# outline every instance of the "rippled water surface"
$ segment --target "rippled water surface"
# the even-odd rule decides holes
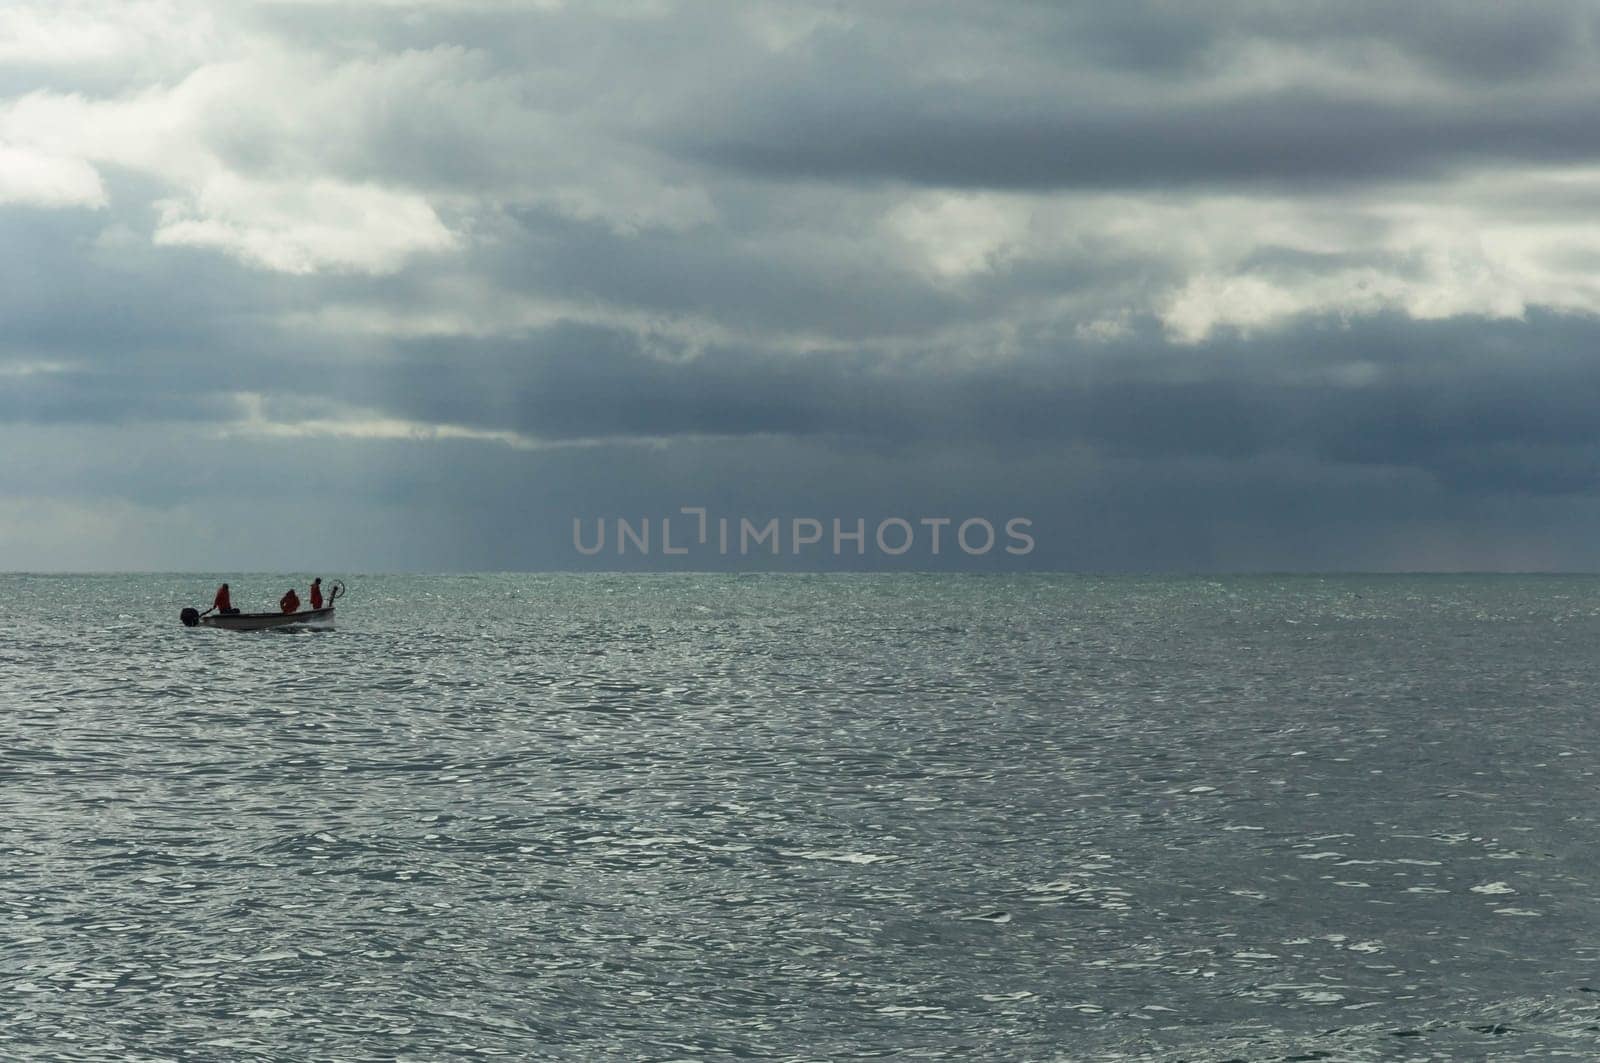
[[[335,632],[241,634],[180,627],[179,608],[208,601],[216,581],[189,576],[0,577],[0,1059],[697,1059],[701,1058],[1308,1059],[1600,1058],[1600,839],[1596,833],[1600,580],[1559,578],[1274,578],[522,576],[349,577]],[[236,603],[275,601],[289,577],[232,577]]]

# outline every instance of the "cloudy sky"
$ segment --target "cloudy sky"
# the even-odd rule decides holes
[[[1007,569],[1600,569],[1600,22],[1591,3],[1146,2],[693,0],[5,1],[0,23],[0,569],[455,569],[830,566],[832,557],[585,557],[573,549],[572,520],[658,519],[691,505],[731,517],[856,521],[885,519],[1030,519],[1030,555],[913,552],[840,564]]]

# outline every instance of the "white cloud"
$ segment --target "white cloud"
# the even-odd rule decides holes
[[[0,8],[0,66],[76,72],[91,76],[171,73],[214,53],[219,44],[219,29],[208,5],[174,0],[122,0],[111,4],[82,0],[52,0],[48,3],[10,0]]]
[[[1174,222],[1176,229],[1210,234],[1225,226],[1234,235],[1184,244],[1140,243],[1149,254],[1171,253],[1170,265],[1181,280],[1155,301],[1155,310],[1176,342],[1199,342],[1221,327],[1247,332],[1283,326],[1305,315],[1362,316],[1391,311],[1419,320],[1471,317],[1515,320],[1534,307],[1600,316],[1600,280],[1592,266],[1600,260],[1600,226],[1574,217],[1574,199],[1600,196],[1600,171],[1554,168],[1468,177],[1426,188],[1375,188],[1362,198],[1332,203],[1305,196],[1255,203],[1248,209],[1260,222],[1251,225],[1241,204],[1197,201],[1191,218]]]
[[[265,111],[284,119],[284,104],[259,101],[273,98],[261,64],[227,63],[203,68],[172,89],[153,89],[117,99],[93,100],[77,95],[34,92],[0,109],[0,134],[16,146],[0,152],[0,198],[47,204],[103,205],[106,198],[93,164],[110,164],[156,176],[176,192],[158,203],[159,221],[151,236],[157,244],[212,247],[260,267],[294,274],[325,270],[381,274],[396,271],[411,255],[453,249],[459,242],[424,196],[407,190],[325,176],[313,166],[298,167],[302,172],[269,178],[250,177],[232,168],[219,151],[214,134],[227,126],[218,119],[237,100],[242,117],[254,117],[257,129],[270,124],[259,116]],[[288,147],[283,129],[279,140],[261,145],[268,153]]]
[[[336,439],[417,442],[462,441],[491,444],[519,451],[539,451],[581,449],[624,442],[646,446],[660,445],[664,441],[650,438],[631,437],[621,440],[596,437],[547,440],[510,430],[487,429],[440,422],[427,422],[389,416],[378,410],[337,403],[319,402],[316,417],[289,420],[275,417],[268,412],[268,397],[250,391],[232,395],[241,413],[238,419],[209,430],[215,439]]]
[[[782,52],[808,41],[814,35],[825,30],[843,30],[853,24],[854,20],[844,9],[837,7],[820,7],[811,3],[780,2],[761,5],[745,4],[738,7],[737,14],[754,38],[771,51]]]
[[[476,214],[492,216],[505,207],[537,206],[627,235],[650,229],[682,231],[714,222],[717,212],[706,190],[682,168],[663,167],[649,148],[600,131],[589,115],[532,91],[538,76],[498,70],[482,53],[457,45],[364,54],[336,61],[315,51],[295,50],[267,35],[237,33],[231,46],[173,80],[102,97],[43,89],[0,102],[0,145],[10,145],[0,191],[13,200],[54,204],[105,202],[94,171],[107,165],[154,177],[171,190],[161,201],[157,243],[215,247],[264,268],[300,273],[324,269],[386,273],[398,268],[410,254],[465,244]],[[449,200],[460,228],[448,233],[436,207]]]
[[[879,231],[900,249],[903,267],[942,287],[987,278],[1003,293],[1005,274],[1056,270],[1074,283],[1051,296],[999,296],[981,311],[995,316],[994,324],[1047,329],[1054,318],[1083,341],[1100,342],[1125,336],[1134,317],[1155,317],[1175,343],[1199,343],[1220,329],[1259,334],[1313,315],[1346,319],[1395,312],[1420,321],[1457,317],[1520,318],[1531,308],[1600,316],[1600,226],[1583,220],[1600,201],[1600,171],[1548,166],[1415,184],[1239,196],[1204,192],[920,193],[881,205]]]
[[[102,207],[106,205],[106,196],[98,171],[81,159],[53,155],[25,147],[15,147],[0,140],[0,202],[43,207]]]
[[[891,209],[886,220],[887,231],[908,245],[913,268],[923,270],[942,280],[958,279],[989,271],[1014,252],[1028,234],[1030,215],[1028,205],[1011,196],[937,193],[920,194]]]
[[[1201,275],[1190,278],[1161,311],[1161,317],[1171,337],[1180,343],[1194,343],[1205,339],[1215,330],[1224,326],[1245,333],[1280,325],[1295,317],[1308,313],[1369,314],[1404,303],[1405,284],[1398,279],[1373,270],[1356,270],[1283,279],[1254,275]]]
[[[242,413],[238,421],[214,429],[215,438],[331,438],[422,441],[454,439],[493,443],[518,449],[531,450],[541,445],[538,441],[515,432],[478,429],[458,425],[426,423],[386,416],[380,412],[352,407],[319,408],[319,417],[302,420],[281,420],[268,415],[265,397],[257,393],[240,393],[234,396]]]
[[[377,187],[319,179],[307,182],[267,182],[246,180],[233,175],[219,175],[206,182],[192,199],[171,199],[162,203],[154,239],[157,244],[209,247],[225,251],[249,263],[280,272],[302,274],[328,270],[382,274],[395,272],[414,254],[451,250],[457,241],[424,198]]]
[[[0,362],[0,378],[8,377],[17,379],[41,375],[57,374],[70,371],[72,367],[66,363],[46,361],[20,361],[18,362]]]

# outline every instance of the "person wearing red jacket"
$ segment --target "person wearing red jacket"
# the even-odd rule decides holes
[[[229,584],[223,583],[218,589],[215,595],[212,610],[225,614],[232,612]]]
[[[314,579],[310,589],[310,608],[314,610],[322,609],[324,601],[321,589],[321,582],[320,577]]]
[[[280,600],[280,607],[283,613],[293,613],[299,610],[300,604],[300,600],[295,590],[292,587]]]

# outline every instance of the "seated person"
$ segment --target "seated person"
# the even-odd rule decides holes
[[[280,600],[280,607],[283,613],[293,613],[299,610],[300,604],[300,600],[295,590],[292,587]]]
[[[223,583],[218,589],[215,596],[212,609],[222,615],[236,615],[239,611],[232,607],[229,587],[228,583]]]

